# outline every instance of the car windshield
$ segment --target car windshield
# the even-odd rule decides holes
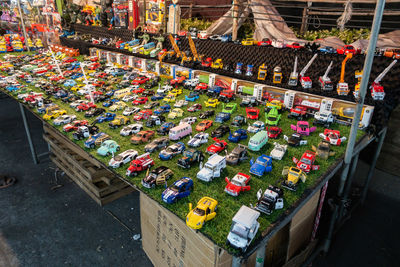
[[[200,126],[205,126],[206,124],[207,123],[203,122],[198,125]]]
[[[222,144],[220,143],[215,143],[214,146],[218,147],[222,147]]]
[[[241,186],[243,185],[236,180],[232,180],[231,183],[237,186]]]
[[[180,188],[175,185],[174,185],[170,188],[172,191],[179,192]]]
[[[193,211],[194,214],[200,216],[204,216],[205,215],[205,211],[201,209],[196,207]]]
[[[261,165],[266,165],[266,162],[261,161],[263,160],[257,159],[255,163]]]
[[[228,106],[224,108],[227,110],[230,110],[234,107]]]
[[[320,145],[319,150],[324,151],[329,151],[329,147],[327,146],[323,146],[325,145],[321,146]]]
[[[185,152],[184,150],[183,156],[186,157],[192,157],[193,153],[191,151],[187,150]]]
[[[232,228],[231,231],[233,233],[239,236],[247,239],[247,233],[248,235],[247,229],[243,226],[237,223],[235,223]]]
[[[271,129],[268,131],[272,134],[274,134],[278,133],[278,130],[277,129]]]
[[[270,116],[269,115],[268,120],[272,121],[276,121],[278,119],[275,117]]]
[[[302,157],[301,162],[307,164],[307,165],[311,165],[311,163],[312,163],[310,159],[304,158],[303,159]]]
[[[257,112],[253,111],[249,111],[248,114],[253,115],[257,115]]]

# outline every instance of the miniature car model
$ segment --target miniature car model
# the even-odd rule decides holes
[[[256,108],[248,107],[246,109],[246,113],[247,119],[257,120],[259,118],[259,114],[260,110]]]
[[[123,125],[129,124],[130,120],[128,117],[122,115],[118,115],[109,123],[109,127],[113,129],[115,129]]]
[[[141,132],[139,131],[143,130],[143,126],[142,124],[134,123],[136,124],[131,124],[124,127],[120,130],[120,135],[123,136],[128,136],[133,134],[136,133]]]
[[[245,46],[251,46],[255,44],[255,40],[252,38],[247,38],[243,40],[242,40],[241,44]]]
[[[138,121],[143,120],[147,120],[152,114],[152,110],[141,110],[139,113],[134,116],[134,120]]]
[[[201,65],[204,67],[211,67],[212,62],[213,62],[211,57],[210,57],[203,59]]]
[[[248,175],[240,172],[239,171],[230,181],[228,177],[224,177],[227,184],[224,190],[227,193],[232,196],[236,197],[243,191],[249,191],[251,188],[248,184],[251,178],[250,175]]]
[[[237,109],[237,104],[235,103],[229,103],[225,106],[224,104],[223,107],[222,112],[228,113],[231,114]]]
[[[198,202],[196,208],[193,209],[191,203],[189,203],[189,213],[187,214],[186,221],[186,225],[191,228],[194,229],[201,229],[205,222],[212,220],[216,215],[217,207],[218,203],[219,202],[214,199],[209,197],[202,197]]]
[[[266,190],[265,191],[263,195],[261,188],[257,193],[258,202],[255,208],[257,210],[268,215],[270,215],[273,211],[278,209],[282,209],[284,205],[283,198],[283,190],[277,187],[271,185],[270,184]]]
[[[303,154],[299,161],[297,158],[293,157],[293,159],[292,159],[295,164],[297,164],[297,168],[298,168],[307,173],[308,173],[312,170],[318,170],[320,166],[318,165],[314,165],[314,164],[316,157],[316,153],[308,150],[307,151],[303,153]]]
[[[195,129],[196,129],[196,131],[202,132],[206,130],[212,126],[213,125],[213,121],[209,120],[204,120],[202,121],[197,125]]]
[[[330,149],[330,144],[328,141],[324,140],[322,140],[318,145],[316,148],[313,144],[312,146],[312,150],[317,154],[315,155],[324,160],[327,160],[330,156],[334,156],[335,154],[335,152]]]
[[[282,129],[280,127],[274,126],[270,126],[272,127],[267,127],[266,129],[268,132],[268,137],[273,139],[277,139],[282,132]]]
[[[361,51],[359,49],[355,49],[352,45],[344,45],[344,46],[336,50],[337,54],[342,54],[346,55],[350,53],[354,55],[359,54]]]
[[[137,95],[142,94],[145,90],[145,89],[141,87],[137,87],[137,88],[131,90],[132,93]]]
[[[292,191],[296,191],[297,189],[298,183],[300,179],[303,182],[305,182],[306,178],[306,174],[300,169],[295,167],[284,167],[282,171],[282,176],[286,177],[284,178],[286,179],[282,182],[282,186]]]
[[[107,134],[103,133],[105,132],[100,132],[100,133],[93,135],[91,135],[89,139],[88,139],[84,142],[84,146],[88,148],[93,148],[97,145],[101,145],[104,141],[111,139],[111,137]],[[74,133],[77,134],[78,134],[78,132]]]
[[[313,125],[318,124],[322,125],[326,128],[329,128],[330,126],[334,121],[334,117],[331,111],[316,111],[314,115],[314,120]]]
[[[247,159],[248,157],[247,158],[248,153],[246,147],[240,144],[234,148],[231,153],[226,156],[226,162],[230,165],[236,165],[240,163],[242,161]]]
[[[198,150],[194,149],[186,149],[183,153],[182,158],[179,159],[177,163],[177,165],[183,168],[189,168],[195,163],[199,163],[203,161],[204,160],[204,156],[202,152]]]
[[[50,120],[55,119],[60,116],[66,114],[66,110],[62,110],[58,109],[59,110],[54,110],[49,113],[44,114],[43,119],[46,120]]]
[[[166,181],[170,179],[173,175],[173,171],[168,168],[164,166],[160,166],[150,172],[142,181],[142,185],[146,188],[153,188],[157,185],[162,185],[166,184]]]
[[[217,99],[208,99],[208,100],[203,103],[205,103],[205,107],[212,107],[216,108],[220,103],[221,102]]]
[[[79,126],[84,126],[88,125],[88,121],[84,120],[74,120],[74,121],[70,123],[63,126],[63,130],[66,132],[70,132],[75,131],[77,130]]]
[[[291,129],[302,135],[306,135],[307,136],[309,135],[316,130],[316,126],[310,127],[308,122],[306,121],[298,121],[296,125],[291,124]]]
[[[179,100],[175,102],[174,107],[179,108],[183,107],[184,106],[188,105],[188,102],[187,101],[182,99],[183,100]]]
[[[259,212],[246,206],[242,206],[232,219],[232,223],[230,231],[227,237],[227,243],[237,249],[241,249],[243,253],[250,244],[256,235],[258,231],[260,225],[257,220],[260,215]]]
[[[237,143],[241,141],[242,140],[247,139],[247,134],[246,130],[242,129],[239,129],[232,133],[230,131],[228,139],[230,142]]]
[[[129,116],[133,114],[135,114],[139,112],[140,112],[140,108],[136,107],[128,107],[126,108],[125,108],[122,114],[125,116]]]
[[[270,155],[273,159],[278,160],[282,160],[283,157],[286,153],[287,149],[287,145],[282,145],[276,142],[274,142],[274,147],[272,151],[271,150]]]
[[[138,156],[138,152],[137,151],[132,149],[128,149],[111,158],[108,165],[113,168],[118,168],[127,163],[128,163],[134,159]]]
[[[208,84],[204,83],[201,83],[197,84],[194,90],[194,92],[197,92],[201,94],[206,93],[208,89]]]
[[[186,101],[190,101],[193,102],[199,98],[199,93],[197,92],[190,92],[189,95],[186,95],[185,98]]]
[[[240,106],[245,107],[253,107],[258,105],[258,102],[256,97],[254,96],[246,96],[242,98],[242,103],[241,101]]]
[[[323,139],[327,141],[332,145],[338,146],[343,142],[347,140],[347,138],[343,136],[341,138],[340,133],[340,131],[338,130],[325,129],[324,132],[325,133],[320,133],[319,136]]]
[[[205,119],[214,115],[215,113],[215,111],[213,110],[208,110],[203,112],[199,115],[200,120],[201,119]]]
[[[172,159],[175,155],[180,154],[185,150],[185,146],[183,142],[179,142],[169,146],[165,149],[161,150],[159,154],[159,158],[162,160],[168,160]]]
[[[56,125],[60,125],[70,123],[74,120],[76,119],[76,115],[63,115],[53,120],[53,124]]]
[[[176,77],[176,78],[171,80],[170,83],[171,86],[175,86],[176,88],[184,82],[186,78],[185,76],[178,76],[180,77]],[[180,92],[179,94],[183,93],[182,92],[181,88],[180,90],[179,88]]]
[[[133,80],[131,84],[136,85],[138,85],[146,83],[148,80],[149,82],[149,78],[144,76],[140,76]]]
[[[279,125],[278,124],[281,117],[281,115],[276,108],[272,108],[266,115],[266,124],[273,126]]]
[[[284,135],[284,138],[288,143],[291,146],[297,147],[298,146],[307,144],[307,140],[303,140],[301,135],[297,133],[293,133],[291,137]]]
[[[90,102],[88,103],[82,103],[76,107],[76,111],[78,112],[83,111],[87,111],[92,108],[96,108],[96,105]]]
[[[168,115],[169,120],[170,119],[174,119],[182,117],[184,112],[183,110],[179,108],[176,108],[172,110],[171,111]]]
[[[180,120],[179,124],[182,124],[186,123],[191,125],[193,124],[197,121],[197,117],[191,116],[193,117],[186,117]]]
[[[218,128],[213,131],[212,130],[211,137],[221,137],[225,135],[226,133],[230,132],[230,130],[229,126],[225,125],[220,125]]]
[[[163,105],[158,108],[154,111],[154,114],[159,115],[161,114],[170,112],[171,108],[172,107],[168,104],[164,104],[166,105]]]
[[[116,115],[115,113],[105,113],[102,115],[97,117],[95,121],[98,123],[107,122],[105,121],[110,121],[114,120],[114,119]]]
[[[234,117],[232,121],[231,125],[235,127],[240,127],[245,124],[247,120],[246,121],[246,117],[242,115],[238,115]]]
[[[247,131],[250,133],[256,133],[262,130],[264,130],[265,126],[265,123],[261,121],[255,121],[252,125],[248,126]]]
[[[79,126],[77,130],[73,134],[73,138],[76,140],[81,140],[90,136],[90,135],[94,135],[98,133],[99,129],[97,126],[92,125],[90,126]],[[93,146],[94,148],[94,143]]]
[[[117,102],[115,103],[111,106],[109,107],[109,111],[115,112],[114,111],[125,109],[123,108],[127,107],[127,104],[123,102]]]
[[[176,97],[182,94],[183,90],[182,92],[182,89],[174,88],[176,89],[171,89],[173,90],[169,91],[168,95],[172,95],[172,96]]]
[[[203,166],[197,174],[197,178],[202,181],[206,182],[210,182],[214,179],[212,178],[220,177],[221,173],[221,171],[225,168],[226,168],[226,158],[217,154],[214,154],[208,158],[208,160]]]
[[[127,170],[126,173],[127,176],[135,176],[140,172],[150,168],[150,167],[154,165],[154,160],[149,157],[151,156],[147,153],[146,153],[139,156],[135,159],[131,161],[130,165]]]
[[[131,141],[133,144],[137,144],[149,142],[149,141],[154,135],[154,131],[147,130],[145,131],[141,131],[136,134],[132,136]]]
[[[166,122],[162,124],[158,130],[157,128],[157,133],[160,135],[166,135],[168,134],[170,129],[174,128],[176,125],[172,122]]]
[[[145,152],[151,153],[155,151],[156,150],[162,149],[168,146],[169,142],[169,138],[165,137],[161,137],[156,139],[155,139],[148,144],[144,147]]]
[[[207,133],[201,132],[199,133],[198,133],[192,138],[188,141],[187,145],[191,147],[198,147],[203,144],[208,142],[209,134]]]
[[[103,142],[99,148],[98,147],[97,154],[98,154],[102,156],[108,156],[120,150],[120,147],[115,141],[111,140],[107,140]]]
[[[146,97],[140,97],[136,99],[132,102],[133,105],[137,105],[146,104],[148,100],[148,98]]]
[[[283,103],[279,100],[275,99],[272,100],[267,102],[266,105],[265,111],[266,113],[270,111],[271,109],[275,108],[279,111],[281,111],[283,107]]]
[[[260,177],[266,173],[272,171],[272,159],[271,157],[264,154],[260,156],[254,161],[253,157],[250,161],[250,165],[251,165],[250,169],[250,173],[256,175]]]
[[[160,125],[164,122],[165,122],[165,117],[161,115],[157,116],[158,115],[153,115],[147,120],[146,125],[147,127],[151,127],[155,126]]]
[[[187,109],[188,112],[196,112],[202,109],[202,105],[198,103],[194,104]]]
[[[210,154],[215,154],[220,152],[226,149],[227,145],[227,142],[223,140],[220,140],[214,137],[213,139],[215,142],[207,148],[207,152]]]
[[[167,203],[170,204],[177,202],[180,199],[189,196],[191,192],[193,189],[193,180],[188,177],[184,177],[176,181],[163,192],[161,196],[162,200]]]
[[[91,109],[86,112],[85,113],[85,117],[91,117],[98,116],[104,113],[105,111],[105,109],[101,108],[93,108]]]
[[[329,46],[325,46],[323,47],[322,47],[318,50],[322,53],[329,54],[334,54],[336,53],[336,49],[332,48],[334,47]]]
[[[172,95],[167,95],[167,96],[163,98],[163,102],[164,101],[169,103],[174,102],[176,101],[176,97]]]
[[[268,38],[264,38],[256,44],[259,46],[270,46],[272,45],[272,41]]]

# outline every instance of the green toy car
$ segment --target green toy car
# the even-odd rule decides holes
[[[97,154],[98,154],[102,156],[108,156],[113,153],[115,153],[120,150],[120,147],[115,141],[111,140],[107,140],[103,142],[99,148],[98,147]]]
[[[237,104],[235,103],[229,103],[225,105],[223,105],[223,109],[222,112],[229,113],[231,114],[236,111],[237,107]]]
[[[266,117],[266,124],[270,125],[271,126],[277,126],[281,117],[281,113],[280,115],[277,108],[273,108],[265,115]]]

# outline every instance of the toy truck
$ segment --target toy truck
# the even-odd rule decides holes
[[[150,167],[154,165],[154,160],[150,158],[150,154],[149,153],[145,153],[135,159],[131,161],[130,165],[126,172],[126,175],[129,176],[135,176],[140,172],[150,168]]]
[[[329,128],[330,126],[334,121],[334,117],[331,111],[319,111],[314,114],[314,122],[312,123],[317,124],[324,125],[325,128]]]
[[[261,213],[255,210],[243,205],[235,215],[232,219],[232,223],[229,234],[228,234],[226,243],[237,249],[241,249],[244,252],[252,241],[258,231],[260,225],[257,220]]]
[[[298,80],[298,74],[297,69],[298,59],[296,55],[295,60],[294,67],[293,71],[290,76],[289,78],[288,85],[291,86],[297,86]]]
[[[198,179],[203,181],[208,182],[212,181],[214,177],[220,177],[221,173],[221,172],[226,166],[226,158],[217,154],[213,154],[208,160],[197,174]]]
[[[333,61],[331,61],[324,75],[319,77],[319,83],[323,91],[329,91],[333,90],[333,85],[330,78],[329,79],[328,75],[332,67],[333,63]]]
[[[73,138],[77,140],[81,140],[85,138],[87,138],[91,135],[93,135],[97,133],[99,129],[97,126],[92,125],[90,126],[82,126],[78,127],[77,131],[74,133],[73,134]]]
[[[192,78],[194,79],[185,80],[183,86],[186,89],[191,89],[191,90],[195,88],[199,83],[199,79],[197,78]]]
[[[370,87],[371,93],[372,98],[375,100],[383,100],[385,96],[384,88],[383,87],[380,83],[380,82],[395,64],[396,64],[397,60],[393,60],[393,62],[381,73],[378,76],[374,81]]]
[[[303,89],[308,89],[312,88],[312,81],[309,76],[304,76],[306,72],[311,65],[314,61],[318,55],[319,54],[314,54],[314,55],[311,59],[301,71],[300,74],[300,82]]]
[[[266,190],[265,191],[263,195],[261,188],[257,193],[258,202],[255,208],[257,210],[268,215],[270,215],[274,210],[278,209],[282,209],[284,205],[283,198],[283,190],[280,188],[271,185],[270,184]]]
[[[242,98],[242,103],[241,101],[240,106],[245,107],[253,107],[258,105],[259,104],[256,97],[254,96],[246,96]]]
[[[199,163],[204,160],[204,156],[202,152],[198,150],[194,149],[186,149],[183,153],[183,157],[178,160],[177,165],[183,168],[189,168],[195,163]]]
[[[290,114],[289,112],[288,118],[295,118],[298,120],[302,120],[311,116],[320,109],[320,103],[307,100],[301,100],[299,104],[290,109]]]
[[[345,71],[346,62],[353,57],[351,53],[349,53],[345,56],[347,57],[342,61],[342,66],[341,70],[340,79],[337,85],[337,91],[338,95],[343,96],[344,96],[348,95],[349,91],[348,83],[347,83],[344,81]]]
[[[219,95],[218,99],[223,102],[227,103],[231,101],[234,101],[235,99],[235,94],[234,90],[229,89],[227,90],[223,90]]]

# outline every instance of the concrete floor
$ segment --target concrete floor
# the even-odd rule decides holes
[[[131,194],[101,208],[77,186],[66,177],[55,178],[53,164],[46,158],[38,165],[33,165],[18,106],[15,101],[8,98],[0,98],[0,174],[9,174],[17,177],[18,183],[6,189],[0,190],[0,260],[0,266],[44,266],[151,266],[151,263],[142,249],[140,240],[134,240],[133,236],[140,233],[139,206],[139,196],[137,192]],[[399,189],[400,185],[400,178],[377,171],[372,184],[372,191],[368,196],[367,203],[356,212],[335,238],[330,252],[326,257],[320,258],[312,265],[316,266],[397,266],[400,261],[398,239],[400,235],[400,217],[398,213],[400,201]],[[33,115],[27,112],[33,135],[34,143],[39,153],[46,152],[47,146],[41,137],[42,125]],[[109,210],[130,228],[129,231],[106,211]],[[360,162],[358,176],[367,171],[367,166]],[[63,185],[57,188],[57,184]]]

